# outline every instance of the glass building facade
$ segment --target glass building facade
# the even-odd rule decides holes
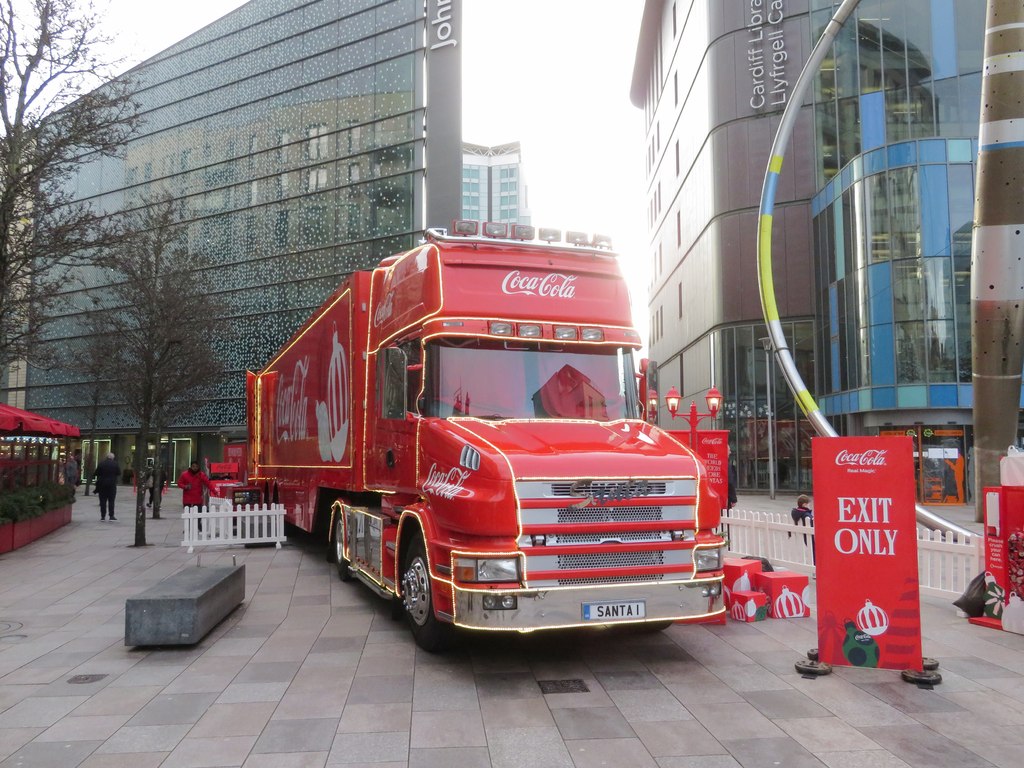
[[[381,258],[411,246],[424,228],[424,171],[426,151],[424,69],[429,56],[424,2],[415,0],[316,0],[312,2],[254,0],[132,70],[144,124],[120,157],[87,162],[72,183],[77,200],[109,213],[133,209],[147,198],[169,193],[185,205],[188,247],[205,255],[208,267],[195,279],[223,308],[224,337],[214,341],[227,369],[219,386],[188,418],[170,427],[170,432],[239,433],[244,422],[244,371],[259,369],[350,271],[374,266]],[[27,383],[28,406],[74,423],[82,423],[81,383],[72,372],[31,371]],[[53,326],[52,341],[69,344],[84,326],[80,315],[89,304],[87,290],[103,287],[105,275],[86,271],[78,285],[70,285],[62,303],[67,314]],[[101,410],[99,429],[107,433],[132,432],[136,426],[125,410],[112,403]],[[438,116],[436,127],[454,131],[459,146],[457,108],[454,129]]]
[[[846,434],[910,434],[917,442],[919,499],[928,503],[963,503],[966,499],[972,397],[971,378],[970,270],[985,5],[967,0],[864,0],[847,23],[817,79],[815,98],[819,190],[812,202],[816,287],[817,366],[815,388],[822,411]],[[818,34],[833,13],[833,3],[814,0],[813,29]]]

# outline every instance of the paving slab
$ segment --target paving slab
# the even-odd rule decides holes
[[[938,659],[946,682],[930,691],[911,687],[887,670],[839,669],[832,676],[810,680],[797,674],[792,664],[817,643],[814,619],[672,627],[663,633],[575,632],[466,636],[448,654],[432,655],[417,649],[405,625],[390,619],[390,607],[357,583],[340,583],[319,542],[298,534],[282,550],[217,548],[201,552],[203,565],[246,565],[246,601],[194,648],[123,648],[124,601],[198,559],[181,549],[175,490],[165,496],[165,520],[147,521],[148,547],[134,548],[132,524],[100,524],[96,497],[77,497],[71,524],[21,550],[0,556],[0,645],[0,766],[119,768],[238,766],[245,768],[321,768],[336,765],[384,768],[653,766],[657,768],[754,768],[774,765],[843,768],[940,768],[944,766],[1018,766],[1024,735],[1024,638],[973,626],[957,617],[949,599],[922,600],[924,653]],[[743,496],[748,508],[787,512],[794,499]],[[581,680],[586,690],[546,694],[538,681]],[[967,508],[950,512],[963,525]]]

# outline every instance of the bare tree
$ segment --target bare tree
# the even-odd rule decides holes
[[[193,411],[195,397],[218,381],[222,366],[214,350],[213,340],[218,330],[216,305],[200,284],[205,258],[188,250],[178,204],[168,196],[152,201],[122,221],[122,242],[101,257],[101,263],[113,272],[105,319],[117,341],[116,364],[119,371],[118,390],[127,410],[138,420],[134,469],[138,479],[143,477],[150,435],[158,428]],[[145,546],[145,486],[137,484],[135,546]]]
[[[96,246],[108,243],[103,214],[75,201],[65,182],[77,167],[119,152],[139,122],[129,78],[120,78],[100,87],[117,62],[102,63],[96,53],[109,41],[98,32],[98,16],[92,3],[79,0],[0,0],[0,116],[3,134],[0,138],[0,367],[20,358],[35,362],[47,345],[37,344],[58,294],[56,287],[66,283],[70,269],[88,259]]]
[[[84,457],[81,469],[85,482],[85,495],[89,495],[93,472],[98,461],[96,446],[98,419],[101,406],[110,399],[113,382],[117,374],[113,362],[116,356],[116,341],[102,321],[102,313],[94,311],[86,314],[84,333],[64,350],[62,364],[69,370],[76,371],[84,380],[78,401],[84,414],[89,433],[89,448]]]

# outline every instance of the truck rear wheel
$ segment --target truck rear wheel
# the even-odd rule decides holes
[[[402,601],[408,623],[418,645],[429,652],[443,651],[450,644],[452,637],[452,626],[441,622],[436,618],[432,601],[431,581],[423,538],[417,537],[407,549],[403,558],[401,583],[402,589]]]
[[[339,513],[335,525],[333,547],[334,557],[337,567],[339,579],[344,582],[351,581],[352,577],[351,573],[349,569],[350,563],[344,556],[344,528],[343,513]]]

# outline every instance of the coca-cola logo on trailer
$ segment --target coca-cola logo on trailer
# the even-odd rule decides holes
[[[835,462],[836,466],[886,466],[886,450],[868,450],[858,453],[850,452],[846,450],[840,450],[835,457]]]
[[[552,273],[542,276],[522,274],[519,270],[513,270],[504,277],[501,288],[503,293],[510,295],[526,295],[565,299],[571,299],[575,297],[575,285],[576,277],[557,273]]]

